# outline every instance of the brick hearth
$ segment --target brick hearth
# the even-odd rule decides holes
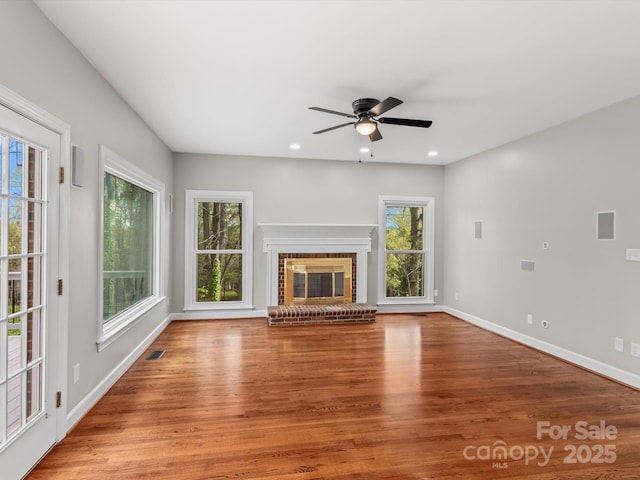
[[[268,320],[270,326],[276,326],[310,324],[358,323],[367,323],[374,322],[377,308],[371,305],[358,303],[347,303],[349,304],[329,305],[285,305],[273,306],[268,308]]]

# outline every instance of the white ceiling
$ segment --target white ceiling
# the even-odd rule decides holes
[[[358,160],[360,147],[371,143],[349,126],[316,136],[311,132],[349,121],[344,117],[308,110],[311,105],[351,113],[351,102],[357,98],[394,96],[405,101],[386,116],[434,120],[431,129],[381,125],[383,140],[373,143],[373,161],[426,164],[447,164],[640,94],[640,1],[480,1],[298,1],[60,0],[35,0],[38,6],[173,151],[223,154]],[[427,157],[428,150],[439,150],[439,157]],[[291,142],[302,145],[297,152],[289,148]]]

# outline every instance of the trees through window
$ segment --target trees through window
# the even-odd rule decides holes
[[[425,253],[424,236],[424,208],[420,206],[386,206],[386,297],[419,297],[424,295],[424,257]]]
[[[100,308],[101,314],[98,330],[98,343],[101,349],[108,338],[113,338],[144,313],[162,300],[161,260],[162,254],[162,228],[164,185],[105,147],[101,145],[100,152],[103,173],[102,196],[102,215]]]
[[[252,300],[251,296],[252,208],[252,194],[248,192],[224,192],[188,190],[186,194],[187,209],[186,220],[185,305],[185,309],[232,308],[250,307]]]
[[[153,294],[153,257],[154,253],[153,222],[153,193],[111,173],[105,173],[104,178],[103,250],[103,322],[107,323],[120,313]]]
[[[197,202],[198,223],[197,228],[197,302],[239,301],[243,300],[242,278],[242,203],[236,202]]]
[[[432,240],[433,199],[426,197],[380,197],[380,230],[382,286],[380,298],[393,303],[394,300],[405,301],[409,299],[428,302],[432,301],[432,267],[433,261]]]

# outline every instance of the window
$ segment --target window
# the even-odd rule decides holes
[[[379,303],[433,303],[433,210],[434,200],[430,197],[391,197],[381,196],[379,202],[380,226],[379,230],[380,260],[380,280]]]
[[[252,204],[253,196],[251,192],[224,192],[187,190],[186,195],[186,232],[185,243],[186,247],[185,270],[185,309],[225,309],[252,308],[252,217]]]
[[[101,313],[99,327],[98,344],[104,346],[104,341],[123,331],[144,313],[161,301],[161,240],[162,199],[164,195],[164,185],[101,145],[100,154],[103,175],[102,192],[102,261],[100,307]]]

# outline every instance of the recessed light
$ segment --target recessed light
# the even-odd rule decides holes
[[[294,143],[289,145],[290,149],[296,150],[301,148],[302,147],[298,144]]]
[[[362,153],[366,153],[370,152],[370,149],[367,147],[363,147],[358,150]]]
[[[427,155],[430,157],[434,157],[438,156],[438,152],[434,150],[432,150],[427,153]]]

